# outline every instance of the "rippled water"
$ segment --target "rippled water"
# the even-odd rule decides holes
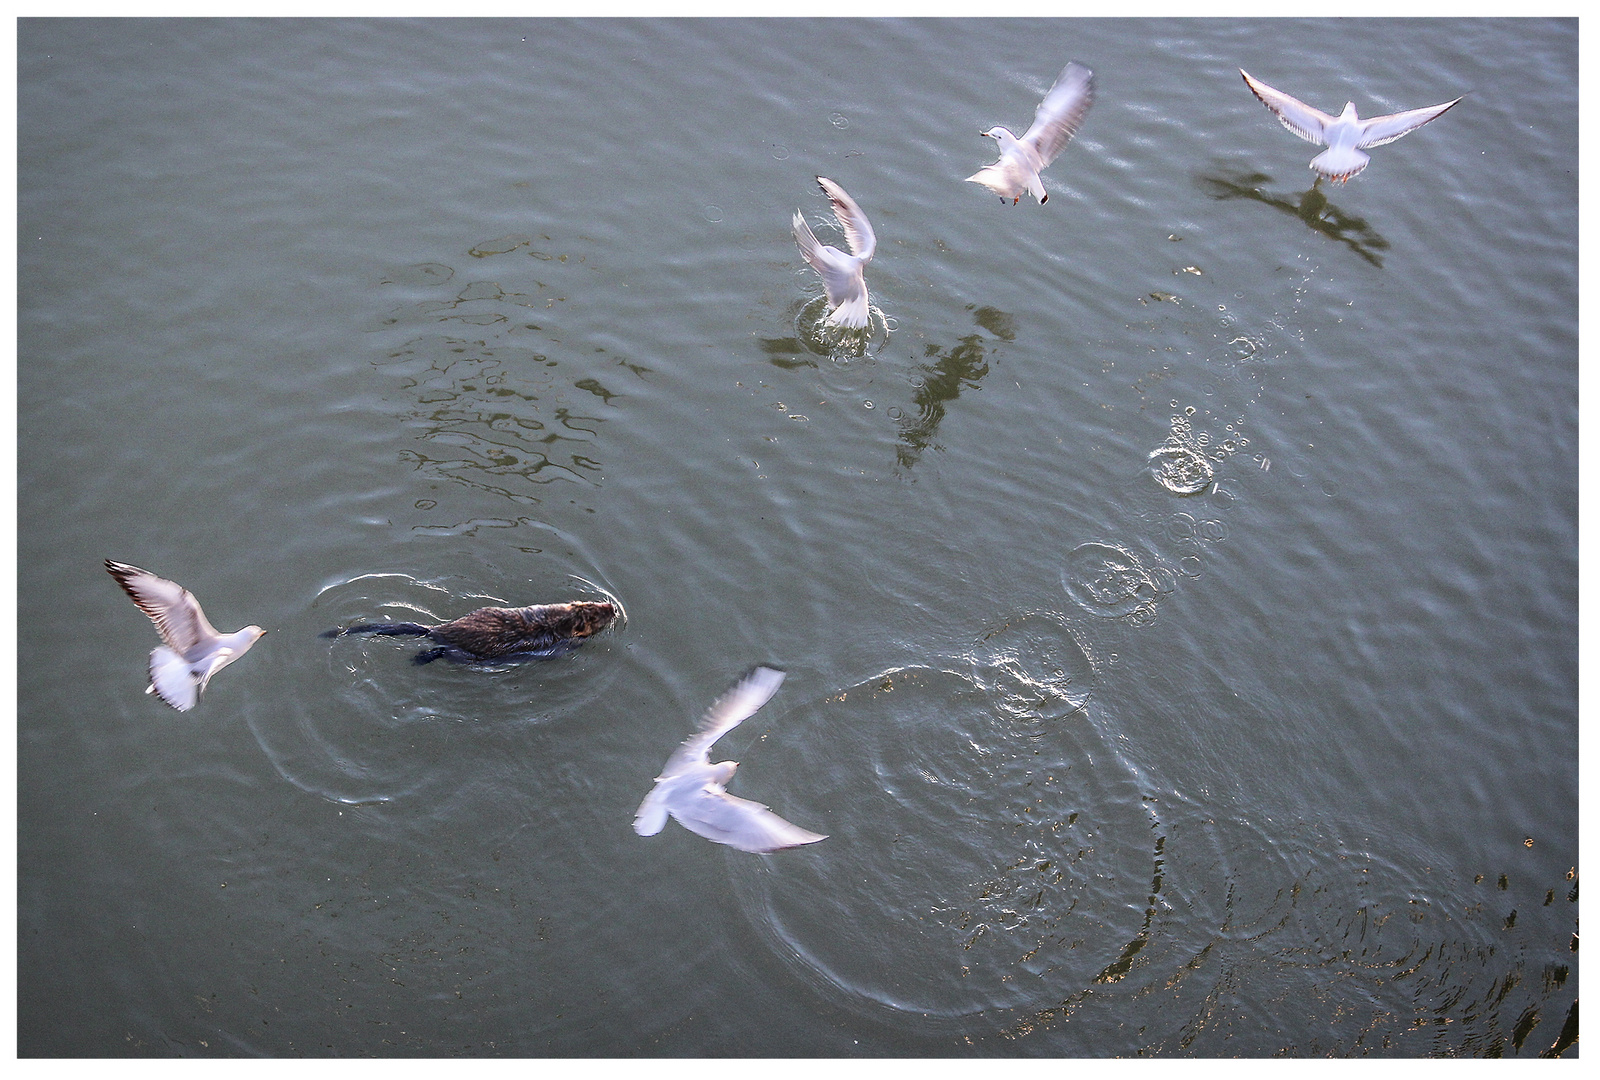
[[[375,21],[22,21],[19,30],[19,1051],[24,1055],[1577,1055],[1577,30],[1575,21]],[[742,766],[731,788],[829,839],[764,857],[715,846],[675,825],[643,840],[629,826],[652,777],[707,704],[754,662],[789,671],[776,698],[716,747]],[[410,662],[416,639],[317,637],[332,626],[607,595],[627,618],[564,660],[481,670]],[[188,585],[223,630],[258,622],[270,633],[183,715],[140,693],[154,633],[100,567],[111,556]],[[1240,83],[1239,67],[1324,109],[1381,113],[1468,96],[1342,187],[1311,183],[1312,146],[1287,134]],[[988,125],[1020,126],[1068,58],[1095,69],[1098,98],[1079,135],[1046,175],[1050,203],[1007,206],[961,179],[993,159]],[[877,229],[868,332],[839,336],[788,229],[797,207],[837,244],[816,173],[849,190]]]

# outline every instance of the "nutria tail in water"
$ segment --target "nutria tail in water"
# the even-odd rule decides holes
[[[389,636],[429,636],[433,629],[416,623],[375,623],[359,624],[348,627],[338,628],[323,632],[319,636],[325,638],[333,638],[349,634],[373,634]]]

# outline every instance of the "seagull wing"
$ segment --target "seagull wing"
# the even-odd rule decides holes
[[[1362,148],[1379,146],[1396,140],[1413,130],[1435,119],[1459,102],[1461,97],[1447,103],[1369,119],[1362,122],[1362,135],[1356,146]]]
[[[706,711],[695,734],[683,742],[668,760],[661,773],[662,779],[674,776],[693,766],[707,764],[709,750],[718,739],[757,711],[775,694],[786,676],[782,670],[758,666],[742,677]]]
[[[759,803],[729,795],[718,785],[707,785],[674,809],[674,815],[686,828],[708,839],[750,852],[766,852],[813,843],[827,837],[795,826]]]
[[[1031,146],[1039,157],[1041,169],[1048,165],[1060,154],[1081,124],[1093,100],[1093,78],[1091,70],[1072,61],[1065,67],[1038,106],[1032,124],[1019,141]]]
[[[106,568],[143,612],[152,620],[165,643],[178,654],[186,655],[199,644],[220,636],[207,620],[198,602],[190,592],[174,582],[137,567],[106,560]]]
[[[1250,90],[1269,110],[1273,112],[1287,129],[1304,139],[1317,144],[1325,143],[1325,130],[1336,118],[1320,111],[1251,77],[1248,73],[1240,69],[1241,74]]]
[[[829,198],[835,215],[844,231],[848,242],[854,255],[863,262],[869,261],[874,254],[876,241],[873,229],[865,214],[851,197],[835,182],[819,176],[817,180]]]

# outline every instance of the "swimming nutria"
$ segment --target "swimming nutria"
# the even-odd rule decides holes
[[[421,651],[413,659],[414,664],[425,664],[441,657],[463,664],[504,663],[560,656],[579,647],[583,640],[611,626],[617,615],[617,607],[610,601],[578,601],[513,608],[483,607],[454,620],[432,627],[410,622],[365,623],[331,630],[318,635],[331,638],[348,634],[375,634],[389,636],[427,636],[441,645]]]

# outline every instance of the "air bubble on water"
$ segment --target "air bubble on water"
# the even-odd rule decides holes
[[[1164,446],[1150,453],[1151,473],[1159,484],[1177,494],[1194,494],[1204,491],[1211,482],[1214,474],[1212,464],[1196,450],[1181,446]]]
[[[1120,546],[1090,542],[1079,545],[1067,554],[1061,576],[1063,586],[1071,599],[1086,611],[1104,618],[1131,617],[1142,611],[1149,615],[1160,598],[1175,588],[1175,577],[1163,567],[1147,569],[1136,554]]]

